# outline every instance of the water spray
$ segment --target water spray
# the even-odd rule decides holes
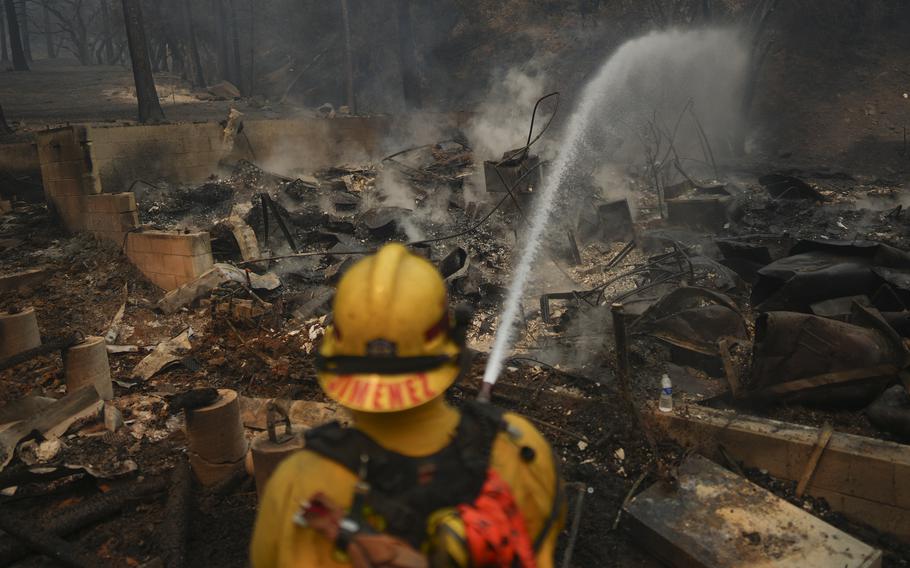
[[[523,249],[510,284],[479,394],[480,400],[489,400],[491,389],[497,380],[512,344],[523,295],[540,248],[542,238],[556,199],[566,181],[567,175],[577,164],[581,152],[593,127],[612,128],[629,118],[646,111],[650,113],[655,109],[643,108],[652,93],[666,93],[670,85],[676,86],[670,95],[709,100],[718,93],[732,100],[727,94],[736,92],[744,74],[746,59],[734,34],[728,31],[711,30],[694,32],[658,32],[626,43],[606,61],[594,77],[586,86],[565,131],[558,155],[535,200]],[[705,69],[711,69],[710,80],[704,80]],[[713,68],[708,62],[717,62]]]

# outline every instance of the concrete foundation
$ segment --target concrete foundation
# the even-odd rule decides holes
[[[41,340],[35,310],[30,307],[16,313],[0,312],[0,360],[6,359],[20,353],[41,346]]]
[[[109,362],[106,345],[103,338],[89,335],[84,342],[69,348],[64,358],[64,368],[68,392],[73,392],[89,384],[93,385],[101,398],[108,401],[113,397],[113,393]]]
[[[199,183],[240,159],[250,159],[266,169],[282,172],[290,169],[311,170],[341,163],[374,160],[393,149],[437,141],[445,130],[464,126],[469,114],[424,114],[405,117],[349,117],[328,119],[312,117],[271,120],[244,120],[242,135],[226,136],[224,128],[216,122],[145,125],[73,125],[39,132],[36,136],[35,153],[39,162],[46,200],[51,210],[70,232],[87,232],[125,248],[128,256],[153,283],[166,290],[171,290],[194,279],[212,266],[211,252],[207,234],[198,233],[183,237],[191,241],[192,254],[174,253],[166,250],[177,237],[162,239],[133,236],[140,225],[135,196],[129,191],[137,180],[174,183]],[[204,242],[208,248],[204,251],[195,244]]]

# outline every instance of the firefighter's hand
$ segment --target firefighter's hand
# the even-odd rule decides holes
[[[348,537],[347,553],[354,568],[428,568],[428,563],[425,557],[403,540],[384,534],[377,534],[365,532],[358,532]],[[317,493],[305,505],[301,513],[308,527],[318,532],[334,543],[338,540],[341,524],[345,512],[323,493]]]
[[[428,563],[426,558],[407,543],[397,538],[383,534],[371,534],[359,533],[351,539],[347,551],[353,568],[428,568]]]

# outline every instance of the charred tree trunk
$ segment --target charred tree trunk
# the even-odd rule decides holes
[[[346,95],[346,104],[352,114],[356,114],[353,72],[353,58],[350,27],[350,17],[349,13],[348,0],[340,0],[341,7],[344,44],[345,75]]]
[[[738,155],[744,155],[746,151],[746,141],[748,121],[754,99],[756,94],[759,77],[765,60],[770,50],[771,44],[765,39],[765,33],[770,18],[776,9],[780,0],[765,0],[754,9],[749,22],[752,32],[752,38],[750,48],[750,63],[741,101],[741,111],[742,123],[735,130],[732,144],[734,152]]]
[[[28,71],[29,69],[22,43],[16,10],[13,0],[4,0],[4,5],[8,28],[10,45],[12,56],[13,68],[17,71]]]
[[[190,2],[181,0],[177,0],[182,7],[187,45],[192,69],[192,78],[193,86],[197,88],[203,88],[206,84],[195,32],[195,25],[193,19]]]
[[[9,62],[9,55],[7,47],[7,30],[6,25],[5,10],[0,9],[0,48],[0,62],[4,63],[4,64]]]
[[[73,39],[78,47],[78,55],[80,62],[84,65],[91,65],[91,48],[89,44],[89,37],[88,26],[84,18],[81,4],[76,4],[75,11],[75,34]]]
[[[232,78],[231,82],[240,89],[244,90],[242,77],[241,54],[239,35],[239,28],[235,0],[228,0],[228,6],[230,11],[232,56],[231,59]]]
[[[225,3],[226,0],[213,0],[213,5],[217,19],[216,31],[217,43],[217,61],[218,71],[220,78],[228,81],[233,82],[231,76],[232,70],[230,58],[229,20]]]
[[[255,4],[255,0],[249,0],[249,70],[248,77],[249,82],[248,95],[253,97],[256,82],[255,71],[255,48],[256,44],[255,31],[256,11]]]
[[[422,107],[422,101],[417,59],[410,12],[411,4],[410,0],[397,0],[398,40],[398,48],[399,64],[402,81],[404,101],[407,109],[418,109]]]
[[[51,14],[47,7],[47,2],[50,0],[42,0],[43,15],[44,33],[46,44],[46,49],[48,58],[55,59],[57,55],[55,48],[53,34],[51,27]]]
[[[27,6],[25,0],[19,0],[16,6],[17,10],[23,49],[26,59],[29,62],[33,61],[30,41],[29,22]]]
[[[104,38],[103,42],[104,56],[105,63],[109,65],[114,64],[113,33],[113,29],[111,21],[110,10],[108,3],[108,0],[100,0],[101,8],[102,22]]]
[[[14,132],[7,122],[1,104],[0,106],[0,136],[10,135]]]
[[[144,28],[139,0],[122,0],[125,25],[138,101],[138,107],[139,123],[163,121],[165,117],[159,101],[151,68],[148,45]]]

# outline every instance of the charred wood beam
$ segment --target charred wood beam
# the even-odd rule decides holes
[[[163,479],[156,479],[136,484],[132,484],[106,493],[69,508],[54,517],[47,527],[47,532],[58,537],[64,537],[97,523],[122,511],[130,502],[143,499],[165,490],[165,483]],[[13,538],[0,540],[0,567],[8,566],[28,556],[35,549]]]
[[[0,371],[1,371],[29,360],[35,357],[60,350],[64,350],[81,341],[85,337],[80,333],[76,333],[61,339],[48,342],[38,347],[30,349],[13,356],[6,359],[0,360]]]
[[[165,511],[165,521],[160,528],[160,540],[159,545],[164,563],[168,568],[180,568],[184,566],[186,561],[186,548],[187,536],[190,523],[192,501],[193,497],[192,490],[193,481],[189,463],[185,460],[181,460],[177,465],[172,473],[170,489]]]
[[[15,538],[30,549],[51,558],[60,565],[72,568],[93,568],[104,564],[100,558],[89,554],[79,547],[51,533],[41,531],[34,525],[8,513],[0,512],[0,530]],[[6,560],[6,556],[1,557]]]

